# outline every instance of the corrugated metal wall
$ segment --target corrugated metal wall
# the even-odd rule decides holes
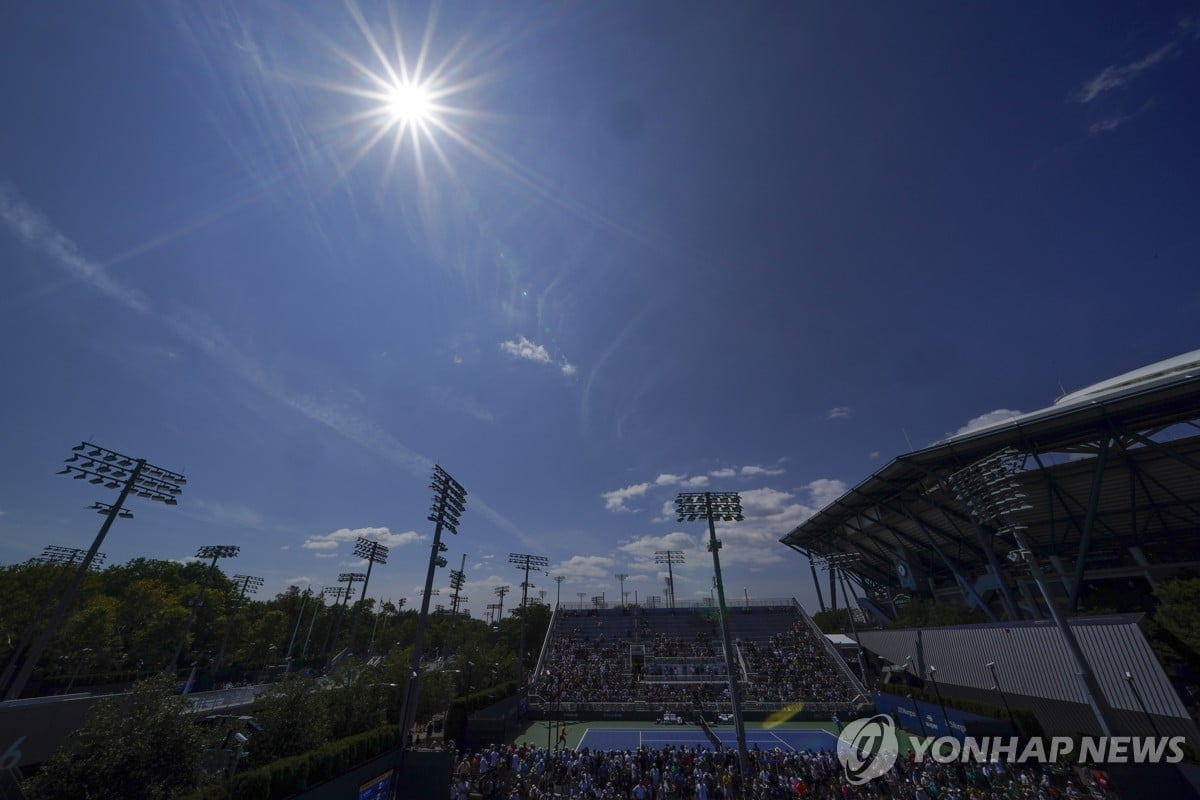
[[[1079,705],[1087,714],[1070,722],[1074,730],[1086,730],[1094,725],[1075,670],[1058,630],[1048,621],[936,628],[865,631],[860,633],[863,647],[897,665],[911,659],[910,673],[928,679],[930,666],[936,666],[936,681],[949,691],[958,686],[974,691],[959,693],[979,697],[978,692],[986,692],[996,704],[992,677],[986,665],[993,661],[1001,688],[1011,698],[1018,695]],[[1124,674],[1129,671],[1147,712],[1159,718],[1186,720],[1191,730],[1195,730],[1187,712],[1137,624],[1138,614],[1074,619],[1069,623],[1110,706],[1128,719],[1145,716]]]

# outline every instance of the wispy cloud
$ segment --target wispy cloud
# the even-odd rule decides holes
[[[631,485],[624,488],[602,493],[601,497],[605,500],[605,508],[610,511],[630,511],[625,502],[633,498],[644,496],[652,484],[647,482]]]
[[[459,411],[481,422],[491,423],[495,421],[495,416],[492,411],[474,399],[446,386],[432,386],[427,390],[430,398],[445,408]]]
[[[850,417],[852,409],[848,407],[834,407],[827,412],[826,419],[829,420],[841,419]]]
[[[216,524],[247,528],[262,529],[266,527],[264,519],[260,513],[243,505],[234,503],[228,504],[202,499],[198,499],[189,505],[205,519]]]
[[[732,468],[722,468],[710,472],[709,475],[714,478],[729,478],[737,476],[737,470]]]
[[[304,549],[326,551],[336,550],[341,543],[349,542],[354,543],[360,537],[378,542],[389,547],[396,547],[422,540],[425,536],[414,531],[410,531],[402,533],[392,533],[387,527],[368,527],[356,529],[339,529],[327,534],[311,536],[300,546]]]
[[[573,376],[577,371],[577,367],[574,365],[564,360],[559,364],[560,370],[564,376]]]
[[[766,476],[776,476],[784,473],[783,468],[771,468],[754,465],[744,465],[740,471],[740,475],[745,477]]]
[[[1138,110],[1128,114],[1121,114],[1106,118],[1091,124],[1088,129],[1089,133],[1094,135],[1109,132],[1114,130],[1126,122],[1136,117],[1150,108],[1154,105],[1154,99],[1149,99]]]
[[[1109,65],[1096,75],[1084,83],[1074,98],[1080,103],[1089,103],[1107,91],[1121,87],[1134,80],[1141,74],[1175,55],[1179,52],[1179,46],[1174,42],[1168,42],[1137,61],[1122,65]]]
[[[140,312],[149,311],[149,304],[142,293],[117,281],[97,262],[83,255],[76,243],[56,229],[42,213],[28,204],[9,183],[0,183],[0,218],[12,233],[26,245],[43,253],[74,277],[87,283],[131,309]]]
[[[288,585],[293,585],[300,586],[313,583],[311,577],[304,575],[288,578],[285,582]]]

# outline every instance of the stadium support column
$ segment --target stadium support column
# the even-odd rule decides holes
[[[815,588],[818,595],[819,607],[823,613],[826,609],[826,608],[818,577],[815,563],[811,553],[808,556],[809,563]]]
[[[740,771],[744,789],[752,778],[747,750],[744,723],[742,715],[737,671],[730,636],[726,603],[719,557],[721,542],[716,538],[715,521],[740,521],[744,519],[738,493],[680,493],[676,499],[677,521],[707,520],[710,537],[708,547],[713,557],[714,579],[717,592],[723,648],[729,684],[731,707],[734,720],[738,750]]]
[[[1011,539],[1016,549],[1009,554],[1010,558],[1025,564],[1045,603],[1076,670],[1081,690],[1104,736],[1113,736],[1116,729],[1111,723],[1112,711],[1076,639],[1046,582],[1040,565],[1025,534],[1026,525],[1020,524],[1016,515],[1030,509],[1015,477],[1023,470],[1023,458],[1015,450],[1005,448],[949,476],[949,482],[969,513],[981,522],[994,525],[997,537]]]

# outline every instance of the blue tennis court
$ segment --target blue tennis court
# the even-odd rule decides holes
[[[595,750],[633,750],[640,746],[659,748],[669,745],[712,748],[712,744],[701,730],[691,727],[648,729],[613,729],[588,727],[576,749],[589,748]],[[822,730],[805,730],[785,729],[773,730],[747,729],[746,742],[748,749],[756,746],[762,750],[773,750],[777,748],[788,751],[810,749],[836,749],[837,739],[833,734]],[[736,736],[733,727],[722,727],[712,729],[725,747],[736,748]]]

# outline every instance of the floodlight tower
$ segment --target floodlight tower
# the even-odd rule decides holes
[[[134,515],[123,507],[130,494],[175,506],[186,480],[182,475],[88,442],[83,442],[72,448],[73,454],[65,460],[66,466],[56,474],[70,475],[77,480],[88,478],[90,483],[121,491],[115,504],[96,503],[92,507],[105,516],[105,520],[65,589],[48,622],[30,648],[28,655],[3,698],[10,701],[19,697],[46,648],[60,626],[87,572],[90,568],[106,535],[117,517],[128,519]]]
[[[740,521],[744,519],[738,493],[680,493],[676,499],[677,521],[707,520],[710,537],[708,547],[713,557],[714,577],[719,607],[723,649],[729,681],[730,696],[739,753],[739,764],[743,780],[747,781],[751,778],[736,666],[730,636],[726,603],[719,557],[721,542],[716,538],[715,521]]]
[[[235,587],[240,583],[237,601],[229,613],[229,620],[211,669],[214,680],[222,662],[228,639],[236,620],[236,613],[247,593],[255,595],[264,582],[264,578],[247,575],[234,575]]]
[[[414,640],[409,673],[402,707],[399,733],[400,753],[402,753],[415,716],[419,693],[421,660],[435,573],[437,568],[444,568],[448,563],[442,553],[449,549],[441,540],[443,528],[456,535],[461,515],[464,511],[467,493],[464,487],[439,466],[435,465],[430,487],[434,492],[433,504],[427,520],[435,524],[435,528],[420,611]]]
[[[586,594],[586,593],[581,591],[576,593],[579,600],[580,610],[583,610],[584,606],[583,604],[583,600]]]
[[[496,619],[497,623],[502,619],[503,611],[503,603],[505,595],[510,591],[510,585],[501,585],[494,588],[494,592],[498,599],[498,609]]]
[[[618,579],[620,586],[620,602],[622,607],[626,607],[625,598],[624,582],[629,577],[629,573],[617,573],[613,575]]]
[[[198,614],[199,609],[203,607],[205,594],[216,568],[216,563],[219,559],[237,557],[241,547],[232,545],[216,545],[199,547],[195,558],[210,560],[209,567],[202,579],[197,597],[190,602],[191,610],[188,620],[182,632],[176,649],[171,659],[166,666],[166,671],[171,671],[175,669],[180,658],[186,650],[187,638]]]
[[[501,608],[501,604],[495,603],[485,605],[488,613],[488,619],[489,625],[493,624],[497,619],[496,612]]]
[[[526,637],[528,590],[532,585],[528,580],[530,569],[545,570],[549,563],[548,557],[527,554],[509,553],[508,562],[524,570],[524,580],[521,585],[522,591],[518,662],[518,682],[523,682],[525,677],[526,663]]]
[[[677,564],[681,565],[684,564],[684,552],[676,550],[655,551],[655,562],[661,564],[665,563],[668,567],[668,580],[670,587],[669,606],[673,611],[675,607],[675,596],[673,580],[673,565]]]
[[[64,568],[38,604],[39,611],[35,618],[25,628],[0,678],[0,693],[7,686],[18,666],[25,650],[49,608],[52,598],[58,594],[63,584],[70,578],[71,568],[82,560],[87,551],[83,549],[48,545],[43,548],[42,554],[34,559],[37,563],[49,565],[60,565]],[[97,552],[89,568],[95,571],[99,570],[107,555]]]
[[[559,575],[553,577],[557,585],[556,590],[556,608],[560,605],[561,597],[561,583],[565,580],[565,576]]]
[[[450,588],[453,590],[451,596],[451,603],[452,613],[455,618],[458,616],[460,604],[469,599],[460,593],[465,584],[465,564],[466,554],[463,553],[459,570],[450,572]]]
[[[329,641],[328,653],[332,664],[333,652],[337,648],[338,638],[346,609],[352,601],[355,593],[354,584],[358,582],[365,582],[367,576],[363,573],[340,573],[338,577],[338,583],[346,583],[344,601],[335,620]],[[353,642],[348,644],[348,649],[352,650]]]
[[[363,580],[364,586],[359,599],[365,602],[372,568],[375,563],[386,564],[389,552],[389,548],[378,542],[367,539],[363,537],[358,537],[354,551],[356,557],[367,560],[368,566],[367,571]],[[360,620],[359,606],[356,606],[353,615],[354,619],[350,639],[350,650],[354,653],[357,641],[357,633]]]
[[[1010,540],[1017,546],[1008,556],[1025,564],[1045,603],[1075,668],[1082,691],[1104,735],[1114,736],[1114,727],[1110,722],[1112,713],[1073,633],[1069,627],[1045,581],[1040,565],[1025,534],[1026,526],[1016,521],[1015,514],[1031,508],[1016,477],[1024,468],[1022,456],[1011,448],[1005,448],[950,475],[949,483],[968,512],[978,523],[994,525],[996,536]]]

